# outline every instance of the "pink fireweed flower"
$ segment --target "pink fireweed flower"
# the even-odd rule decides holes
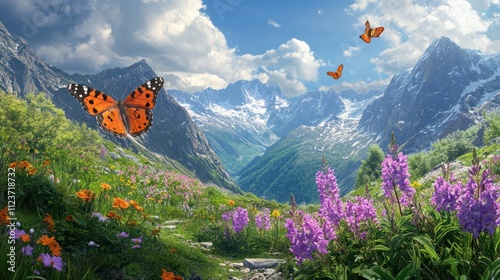
[[[323,219],[323,228],[327,240],[335,240],[336,238],[335,230],[345,215],[343,210],[344,206],[340,198],[340,194],[337,183],[335,174],[333,169],[328,168],[325,173],[318,171],[316,175],[316,182],[320,199],[320,208],[318,212],[319,216]]]
[[[294,220],[290,219],[286,219],[285,226],[287,233],[286,235],[290,241],[291,245],[290,251],[294,254],[298,265],[300,265],[305,260],[313,260],[313,252],[318,252],[322,254],[326,254],[328,253],[326,249],[328,242],[324,237],[323,230],[318,222],[309,214],[304,214],[302,220],[302,224],[295,224]]]
[[[399,201],[402,205],[407,206],[409,205],[416,190],[410,186],[409,174],[408,170],[407,157],[400,152],[397,156],[389,155],[386,157],[382,163],[382,177],[383,181],[382,186],[383,191],[386,198],[390,199],[390,201],[394,202],[396,201],[395,192],[399,188],[402,192],[398,195]]]
[[[270,230],[271,226],[270,221],[270,209],[266,208],[265,209],[260,212],[262,213],[260,213],[255,216],[255,223],[257,228],[262,230],[266,230],[266,231]]]
[[[444,179],[443,177],[437,177],[434,183],[434,193],[431,199],[431,203],[435,206],[437,211],[443,210],[447,212],[451,212],[451,211],[455,210],[457,200],[460,195],[460,191],[463,187],[462,182],[458,182],[454,184],[452,184]]]
[[[375,207],[373,205],[373,200],[358,196],[356,196],[354,201],[348,201],[346,204],[345,215],[345,219],[350,229],[354,234],[357,238],[364,239],[366,236],[367,232],[362,231],[362,229],[367,223],[371,222],[378,223]]]

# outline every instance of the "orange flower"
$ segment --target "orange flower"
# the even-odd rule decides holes
[[[59,256],[61,255],[61,251],[62,249],[58,243],[57,242],[57,241],[52,242],[54,243],[49,244],[49,247],[53,256]]]
[[[71,215],[67,215],[64,219],[67,221],[73,221],[76,219]]]
[[[44,167],[51,164],[52,163],[48,160],[44,160],[42,164],[43,167],[44,165]]]
[[[122,217],[118,215],[113,211],[109,211],[107,215],[107,217],[111,219],[112,218],[119,219],[123,218]]]
[[[21,237],[22,241],[26,243],[30,241],[30,235],[28,234],[23,234],[25,235],[21,235]]]
[[[128,224],[132,226],[136,226],[137,224],[136,220],[132,220],[134,219],[130,220],[129,219]]]
[[[170,252],[175,253],[178,251],[174,248],[172,248],[171,247]]]
[[[36,174],[36,173],[38,169],[36,168],[31,167],[29,168],[28,169],[28,173],[29,175],[33,175]]]
[[[102,188],[106,190],[110,190],[111,188],[112,187],[108,184],[103,182],[102,184],[101,182],[101,188]]]
[[[124,209],[128,208],[130,204],[128,202],[121,198],[114,198],[114,201],[112,205],[113,208],[120,208]]]
[[[83,191],[76,192],[76,196],[84,200],[84,202],[88,202],[94,198],[95,198],[95,194],[90,190],[81,190]]]
[[[53,220],[51,215],[48,213],[47,212],[43,220],[45,222],[49,225],[47,227],[50,231],[54,232],[55,230],[55,224]]]
[[[10,218],[7,213],[8,213],[8,206],[6,206],[6,207],[0,210],[0,225],[5,224],[9,224],[10,222]]]
[[[144,209],[144,208],[138,205],[134,205],[134,208],[139,211],[143,211]]]
[[[32,165],[27,161],[23,161],[19,162],[19,165],[18,165],[21,169],[32,168]]]
[[[228,203],[231,207],[232,206],[235,204],[235,201],[233,200],[229,200]]]
[[[37,241],[38,244],[42,244],[43,246],[47,246],[55,242],[55,237],[53,236],[49,238],[47,235],[42,235]]]
[[[179,276],[175,276],[173,272],[168,272],[164,269],[162,267],[162,272],[161,279],[166,280],[183,280],[183,277]]]
[[[157,235],[160,233],[160,229],[158,227],[157,229],[153,229],[152,231],[152,235],[156,236]]]
[[[8,167],[11,168],[15,168],[17,166],[17,162],[13,162],[9,164]]]
[[[130,205],[135,206],[139,205],[138,204],[137,202],[133,200],[129,200]]]

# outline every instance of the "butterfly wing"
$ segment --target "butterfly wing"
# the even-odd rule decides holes
[[[384,27],[376,27],[378,28],[371,29],[370,32],[370,37],[379,37],[382,32],[384,31]]]
[[[343,64],[340,64],[336,72],[328,71],[327,74],[328,75],[335,79],[339,79],[341,77],[343,68]]]
[[[365,33],[359,36],[365,43],[370,43],[371,41],[371,37],[367,34]]]
[[[116,136],[121,137],[127,137],[127,132],[125,124],[123,121],[119,108],[116,106],[105,111],[98,115],[97,116],[97,121],[99,125],[105,130]]]
[[[129,133],[133,136],[138,136],[148,130],[152,124],[153,117],[151,109],[153,109],[156,103],[156,99],[160,91],[164,84],[164,79],[161,77],[156,77],[143,84],[127,96],[127,97],[123,102],[124,111],[129,125]]]
[[[70,94],[78,100],[86,112],[87,111],[90,115],[95,116],[113,107],[117,107],[117,103],[114,99],[107,95],[95,89],[88,87],[84,85],[76,84],[69,84],[67,88]]]

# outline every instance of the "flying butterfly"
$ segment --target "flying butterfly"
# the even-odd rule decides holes
[[[377,27],[372,29],[368,20],[365,23],[365,31],[362,35],[358,36],[366,43],[370,43],[372,37],[379,37],[382,32],[384,31],[384,27]]]
[[[90,115],[95,116],[100,127],[118,137],[125,137],[129,134],[136,137],[147,131],[151,127],[153,118],[152,110],[155,106],[157,97],[164,84],[164,79],[161,77],[155,77],[137,88],[133,91],[122,101],[116,101],[110,96],[93,88],[78,84],[69,84],[67,88],[70,94],[78,100],[82,106]]]
[[[338,68],[336,72],[328,71],[327,74],[328,75],[335,79],[339,79],[341,77],[343,68],[343,64],[340,64],[338,67]]]

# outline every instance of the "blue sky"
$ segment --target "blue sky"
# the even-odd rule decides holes
[[[13,33],[25,37],[36,53],[48,63],[69,72],[94,73],[113,67],[124,67],[145,58],[157,73],[166,79],[166,89],[177,89],[192,93],[210,87],[218,89],[238,80],[256,78],[268,84],[280,86],[287,96],[296,96],[311,90],[327,90],[331,88],[337,91],[348,89],[365,92],[371,89],[383,89],[389,82],[392,76],[413,66],[432,41],[445,35],[462,47],[479,50],[485,53],[500,53],[500,0],[362,0],[342,1],[320,0],[315,1],[241,0],[98,0],[71,1],[67,0],[19,0],[0,2],[0,21]],[[366,19],[374,26],[385,26],[383,34],[366,45],[358,36],[363,32]],[[344,64],[343,76],[335,81],[325,73],[336,68],[340,63]]]

